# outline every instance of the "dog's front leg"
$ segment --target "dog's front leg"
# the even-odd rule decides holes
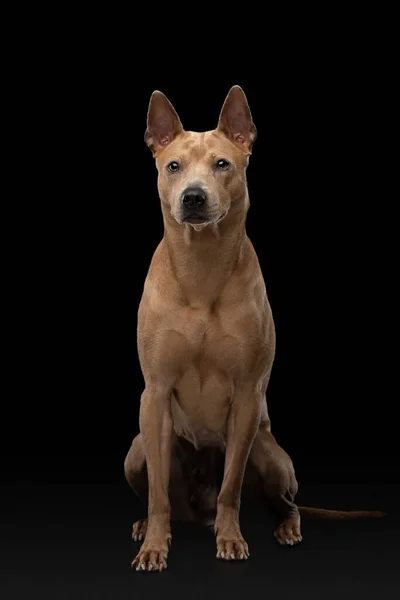
[[[170,401],[170,390],[152,386],[146,388],[142,395],[139,420],[146,458],[149,494],[148,499],[148,521],[147,530],[144,542],[137,556],[132,564],[138,570],[161,570],[167,566],[168,547],[171,539],[170,524],[170,506],[168,489],[169,485],[173,422]]]
[[[228,419],[224,476],[218,499],[215,527],[217,546],[217,558],[222,558],[226,560],[247,559],[249,555],[247,544],[241,534],[239,522],[239,514],[241,493],[244,474],[249,454],[260,422],[261,406],[261,395],[253,390],[244,390],[237,394],[231,407]]]

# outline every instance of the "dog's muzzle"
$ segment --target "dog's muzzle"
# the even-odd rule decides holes
[[[182,219],[184,222],[195,223],[200,223],[207,220],[206,203],[207,205],[207,195],[205,191],[200,188],[186,188],[181,195],[181,201]]]

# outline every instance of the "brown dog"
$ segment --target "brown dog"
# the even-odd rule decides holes
[[[291,460],[272,435],[265,397],[275,354],[275,334],[273,318],[258,260],[245,228],[249,200],[246,181],[246,171],[256,132],[244,92],[236,85],[230,91],[224,103],[216,129],[205,133],[185,132],[172,105],[160,91],[153,92],[150,101],[145,139],[155,158],[158,172],[158,187],[164,223],[164,236],[154,254],[146,281],[138,315],[138,351],[145,384],[140,407],[140,434],[135,438],[125,461],[125,474],[131,486],[148,504],[148,519],[134,524],[133,538],[145,541],[133,563],[137,570],[161,570],[165,568],[171,534],[169,520],[215,522],[217,557],[229,560],[249,557],[248,547],[240,532],[239,509],[244,476],[255,475],[265,496],[281,515],[282,521],[274,535],[280,544],[294,545],[301,541],[299,509],[294,502],[298,487]],[[347,513],[300,507],[300,512],[339,517],[378,516],[382,513],[357,512]]]

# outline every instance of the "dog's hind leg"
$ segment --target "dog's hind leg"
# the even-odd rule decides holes
[[[261,477],[262,487],[268,502],[277,512],[282,520],[274,534],[278,542],[282,545],[295,545],[302,540],[300,529],[300,518],[298,506],[293,502],[298,490],[298,486],[292,462],[289,456],[278,444],[266,425],[261,424],[249,455],[249,461]]]
[[[198,450],[193,462],[190,481],[193,502],[199,522],[206,527],[214,527],[217,509],[217,500],[223,477],[224,465],[224,453],[218,448],[211,448]]]

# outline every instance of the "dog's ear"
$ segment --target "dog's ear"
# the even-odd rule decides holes
[[[220,115],[217,129],[223,133],[233,142],[243,150],[247,154],[251,154],[253,144],[256,138],[257,134],[256,128],[253,122],[248,103],[244,92],[241,87],[236,85],[231,88],[224,102]]]
[[[178,135],[183,132],[183,128],[176,112],[171,103],[163,93],[159,91],[154,91],[150,99],[147,117],[147,128],[145,134],[145,142],[148,145],[154,156],[174,139]]]

